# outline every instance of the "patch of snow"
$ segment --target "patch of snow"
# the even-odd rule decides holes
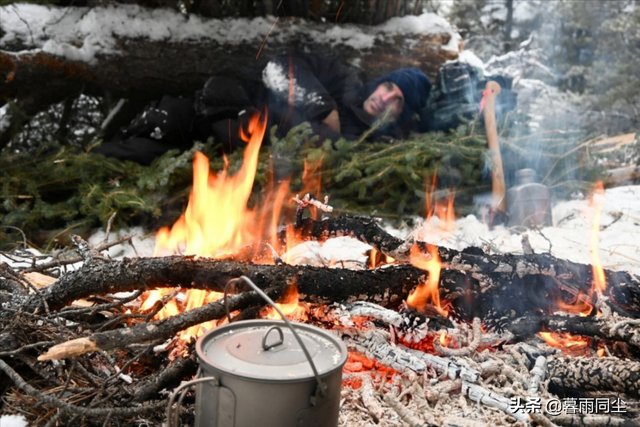
[[[443,50],[458,52],[460,44],[461,37],[458,33],[446,19],[438,15],[431,13],[426,13],[416,16],[394,17],[376,27],[378,29],[393,34],[426,34],[449,33],[451,37],[447,45],[442,46]]]
[[[149,233],[145,232],[141,227],[135,227],[131,229],[122,229],[117,232],[111,232],[108,240],[112,242],[127,235],[134,235],[132,241],[132,245],[128,244],[121,244],[110,248],[102,253],[113,259],[132,258],[139,256],[153,256],[155,248],[155,232]],[[98,230],[91,235],[87,241],[96,248],[105,241],[106,234],[104,230]]]
[[[467,63],[479,69],[483,70],[485,69],[485,65],[481,59],[471,50],[464,50],[459,53],[458,59],[460,62]]]
[[[28,427],[28,423],[25,417],[21,415],[0,415],[0,427]]]
[[[371,246],[349,237],[340,237],[327,240],[324,244],[313,241],[306,242],[296,246],[280,257],[286,262],[295,265],[332,266],[343,268],[348,268],[361,269],[366,267],[368,262],[368,257],[365,252],[371,249]]]
[[[288,99],[290,89],[293,88],[294,96],[294,102],[301,103],[305,98],[306,94],[306,90],[298,85],[295,76],[291,81],[288,74],[281,65],[272,61],[267,64],[263,72],[262,80],[266,87],[270,89],[278,96],[282,99]],[[317,97],[317,94],[313,94]]]
[[[291,32],[304,33],[306,37],[335,45],[339,44],[349,46],[355,49],[367,49],[373,46],[376,39],[384,36],[367,34],[355,26],[331,26],[326,30],[310,29],[304,22],[285,27],[273,27],[274,17],[248,19],[212,19],[191,15],[187,17],[173,10],[160,8],[148,9],[132,4],[110,5],[90,8],[82,7],[59,7],[28,4],[14,4],[0,7],[0,26],[5,33],[0,40],[0,47],[19,42],[33,49],[37,49],[74,60],[93,62],[97,54],[118,54],[117,38],[141,38],[153,41],[196,42],[206,39],[215,41],[221,44],[232,45],[255,42],[258,47],[267,36],[280,42],[287,42]],[[425,14],[418,16],[408,16],[393,19],[376,27],[372,30],[397,34],[450,32],[452,36],[449,44],[444,49],[458,51],[460,36],[445,19],[433,14]]]
[[[324,36],[330,40],[334,44],[343,44],[359,50],[364,49],[373,48],[376,37],[370,34],[366,34],[357,28],[348,26],[342,27],[334,26],[324,33]]]
[[[0,108],[0,133],[4,132],[10,125],[10,115],[8,109],[9,109],[9,105],[7,104],[1,107]]]

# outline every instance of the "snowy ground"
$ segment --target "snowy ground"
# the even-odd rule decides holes
[[[630,271],[640,276],[640,186],[625,186],[605,190],[602,206],[601,229],[599,235],[599,256],[605,269]],[[590,265],[593,261],[590,246],[591,227],[596,208],[590,197],[578,200],[562,201],[553,206],[553,220],[554,226],[526,232],[532,247],[536,253],[550,252],[555,257]],[[439,229],[439,218],[434,218],[418,232],[420,239],[435,244],[460,250],[470,246],[478,246],[496,253],[509,253],[522,254],[522,233],[500,226],[490,230],[488,226],[472,215],[456,220],[455,229],[452,233]],[[307,261],[318,265],[329,264],[339,259],[356,260],[366,263],[366,258],[362,253],[370,247],[348,238],[340,238],[326,243],[322,246],[314,242],[307,243],[307,248],[312,250],[311,255],[300,248],[296,249],[294,261],[300,262]],[[412,230],[386,230],[400,237],[404,237]]]
[[[640,186],[625,186],[605,190],[602,208],[601,229],[599,235],[599,253],[603,266],[608,269],[630,271],[640,276]],[[561,201],[553,207],[554,226],[526,232],[535,253],[550,252],[553,256],[591,265],[590,235],[595,208],[590,196],[579,200]],[[475,216],[470,215],[456,220],[455,231],[449,232],[439,229],[439,220],[436,216],[424,227],[418,231],[419,239],[435,244],[457,249],[473,246],[481,247],[495,253],[522,253],[522,233],[499,226],[491,230]],[[293,249],[285,259],[294,264],[333,265],[339,261],[345,261],[339,265],[352,266],[366,266],[367,260],[366,251],[371,247],[354,239],[344,237],[330,240],[323,244],[308,242]],[[135,234],[134,246],[120,245],[110,249],[109,256],[115,259],[139,256],[153,256],[155,241],[153,233],[145,233],[142,229],[121,230],[117,236],[111,234],[110,241],[129,233]],[[105,240],[104,231],[96,231],[88,241],[97,246]],[[388,232],[404,238],[413,230],[398,230],[387,227]],[[12,262],[0,256],[0,261]]]
[[[601,227],[599,235],[599,254],[604,268],[615,270],[625,270],[640,275],[640,186],[624,186],[606,190],[602,207]],[[592,221],[595,211],[595,207],[590,198],[580,200],[562,201],[553,206],[553,220],[554,226],[542,228],[540,232],[530,231],[526,233],[535,252],[549,252],[555,257],[568,259],[575,262],[591,264],[590,238]],[[491,230],[475,217],[470,215],[457,221],[454,233],[432,232],[428,240],[432,243],[449,247],[460,249],[471,245],[485,247],[490,244],[493,252],[510,253],[523,253],[522,244],[522,234],[516,233],[502,226]]]

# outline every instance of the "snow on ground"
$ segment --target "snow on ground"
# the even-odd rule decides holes
[[[606,190],[602,207],[601,228],[599,235],[599,254],[604,268],[615,270],[625,270],[640,275],[640,186],[625,186]],[[590,241],[592,221],[596,208],[589,198],[559,202],[553,208],[553,226],[543,228],[538,232],[529,230],[526,233],[535,252],[550,252],[553,256],[585,264],[592,264]],[[431,243],[458,249],[462,249],[468,246],[491,247],[493,252],[522,254],[522,233],[515,233],[501,225],[491,230],[474,216],[470,215],[457,221],[455,231],[448,233],[440,231],[426,233],[427,240]]]
[[[349,25],[327,25],[325,30],[317,30],[318,26],[311,27],[303,20],[274,27],[275,18],[271,16],[248,19],[210,19],[192,15],[186,16],[170,9],[148,9],[135,5],[111,5],[89,8],[44,6],[32,4],[13,4],[0,7],[0,34],[5,33],[0,39],[0,48],[18,43],[30,47],[32,52],[39,50],[69,59],[90,62],[94,61],[97,54],[118,54],[117,38],[146,38],[153,41],[196,42],[207,39],[232,46],[254,41],[258,46],[267,37],[283,42],[296,33],[304,34],[310,39],[327,42],[335,45],[342,44],[357,49],[365,49],[373,47],[375,40],[384,38],[391,34],[428,34],[446,32],[451,33],[451,42],[443,49],[458,51],[459,35],[445,19],[431,13],[392,19],[374,28],[368,33],[364,33],[360,27]]]
[[[440,221],[436,216],[417,230],[398,230],[386,227],[387,231],[403,239],[413,231],[419,240],[459,250],[472,246],[488,249],[493,253],[506,253],[523,254],[522,239],[525,232],[535,253],[550,253],[555,257],[586,264],[591,264],[590,234],[595,208],[589,197],[578,200],[559,201],[553,208],[553,226],[543,228],[538,231],[528,230],[524,232],[500,226],[491,229],[479,219],[472,215],[458,219],[452,232],[444,231],[439,227]],[[599,235],[599,254],[603,265],[606,269],[628,271],[640,276],[640,186],[625,186],[605,190],[602,207],[601,228]],[[341,237],[323,243],[307,242],[296,247],[282,257],[287,263],[354,268],[363,268],[369,263],[366,253],[370,246],[351,238]],[[154,233],[135,228],[111,234],[109,240],[113,241],[127,234],[135,234],[134,245],[122,244],[110,249],[108,255],[114,259],[139,256],[153,256],[155,243]],[[104,241],[105,232],[99,229],[87,240],[96,247]],[[0,255],[0,261],[15,265],[13,261]],[[69,269],[82,265],[79,263]]]
[[[601,228],[599,235],[599,254],[603,267],[607,269],[629,271],[640,276],[640,186],[625,186],[606,190],[602,207]],[[530,230],[526,231],[530,243],[536,253],[550,253],[555,257],[586,264],[592,264],[590,241],[592,220],[596,209],[589,197],[579,200],[560,201],[553,208],[553,226],[542,228],[539,232]],[[491,253],[507,253],[522,254],[522,233],[500,226],[491,229],[472,214],[456,221],[453,233],[439,229],[439,220],[436,216],[417,232],[418,239],[431,243],[460,250],[469,246],[490,247]],[[337,260],[344,259],[353,262],[367,263],[363,254],[370,246],[350,241],[348,245],[341,245],[339,239],[333,239],[337,242],[326,243],[322,246],[315,242],[307,244],[306,248],[298,247],[293,250],[295,262],[317,265],[336,265]],[[409,234],[408,230],[399,231],[387,229],[391,233],[404,238]],[[310,250],[305,256],[304,249]],[[341,238],[345,241],[353,239]]]
[[[27,427],[28,423],[24,416],[20,415],[0,415],[0,427]]]

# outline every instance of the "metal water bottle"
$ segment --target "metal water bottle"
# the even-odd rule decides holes
[[[532,169],[526,169],[516,171],[516,185],[507,191],[507,206],[509,219],[508,223],[510,227],[525,227],[529,228],[534,227],[548,226],[552,225],[551,202],[549,187],[536,182],[536,172]]]

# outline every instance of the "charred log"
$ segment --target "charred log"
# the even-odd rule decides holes
[[[483,282],[483,293],[495,289],[506,282],[521,280],[530,281],[532,277],[546,282],[544,287],[549,288],[554,287],[581,297],[593,305],[596,302],[588,299],[593,282],[593,266],[556,258],[548,254],[517,255],[513,254],[487,254],[479,248],[471,247],[461,251],[438,246],[439,256],[445,267],[467,272]],[[334,237],[347,236],[355,238],[400,261],[408,260],[413,242],[394,237],[382,229],[374,219],[357,217],[341,217],[319,221],[304,219],[296,229],[301,239],[322,241]],[[640,278],[628,272],[605,270],[605,277],[607,285],[606,295],[610,296],[614,310],[628,317],[640,317]],[[268,258],[267,246],[262,244],[255,247],[247,248],[234,259],[249,259],[256,254]],[[277,236],[283,247],[286,240],[286,231],[282,230]],[[417,242],[423,252],[428,253],[425,242]],[[540,290],[541,283],[531,284],[530,289]]]
[[[604,392],[608,391],[625,394],[634,397],[640,396],[640,362],[619,359],[613,357],[601,358],[565,357],[550,360],[548,365],[551,391],[575,392],[583,390]]]
[[[207,259],[197,259],[175,256],[174,257],[127,259],[123,261],[106,264],[85,265],[82,269],[66,274],[55,283],[30,298],[22,308],[27,311],[34,311],[41,307],[43,297],[51,309],[56,309],[89,295],[103,294],[136,290],[141,288],[180,287],[221,291],[229,280],[245,275],[263,289],[291,284],[294,279],[298,287],[301,300],[314,303],[327,303],[365,300],[388,306],[400,303],[424,278],[429,273],[409,265],[399,265],[392,268],[361,271],[286,265],[259,265]],[[443,276],[444,287],[453,289],[444,293],[465,292],[468,279],[464,273],[452,271]]]

